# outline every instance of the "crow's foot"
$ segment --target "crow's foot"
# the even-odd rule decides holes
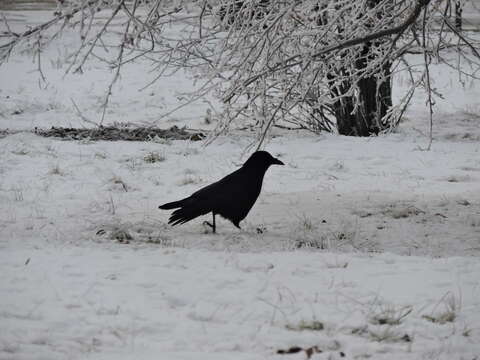
[[[211,228],[212,229],[212,233],[216,233],[216,226],[213,224],[207,221],[205,221],[204,220],[203,225],[205,225]]]

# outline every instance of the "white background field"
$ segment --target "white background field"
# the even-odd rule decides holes
[[[261,196],[239,230],[223,219],[217,223],[218,234],[207,234],[202,224],[209,216],[172,229],[166,224],[170,213],[158,210],[159,204],[179,199],[233,171],[246,160],[253,135],[237,130],[205,147],[202,142],[178,141],[124,142],[67,141],[40,137],[26,130],[55,126],[90,127],[101,118],[101,107],[112,73],[99,63],[89,62],[83,74],[64,74],[69,62],[64,59],[78,39],[69,31],[43,51],[42,68],[46,81],[41,80],[31,49],[22,49],[0,68],[0,128],[19,131],[0,140],[0,359],[236,359],[305,359],[305,353],[281,355],[276,351],[296,346],[321,348],[311,359],[398,359],[477,359],[480,355],[480,96],[479,85],[468,81],[458,85],[458,74],[446,68],[432,66],[434,86],[444,94],[444,99],[436,99],[432,150],[424,151],[428,144],[428,112],[420,92],[396,132],[370,138],[351,138],[329,134],[317,135],[276,129],[265,148],[287,165],[268,170]],[[194,86],[188,75],[178,73],[141,90],[155,75],[144,61],[126,66],[114,90],[104,125],[126,123],[167,127],[174,125],[209,130],[216,124],[205,125],[206,110],[217,105],[215,98],[205,98],[169,116],[161,117],[180,102],[180,93]],[[37,23],[50,16],[46,11],[3,12],[14,27]],[[400,97],[406,78],[395,77],[395,97]],[[309,329],[320,322],[324,329]]]

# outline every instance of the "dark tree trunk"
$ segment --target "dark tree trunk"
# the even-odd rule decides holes
[[[463,9],[462,8],[462,3],[461,5],[460,1],[456,1],[455,4],[455,28],[459,31],[463,30],[462,29],[462,13]]]
[[[377,135],[389,126],[381,120],[385,117],[392,104],[391,63],[387,61],[377,73],[363,78],[357,84],[358,93],[357,97],[344,95],[352,85],[349,81],[345,81],[340,88],[331,88],[332,96],[336,97],[340,97],[333,105],[333,111],[336,116],[338,134],[350,136],[366,136]],[[372,44],[365,44],[362,56],[356,63],[357,70],[364,70],[374,55],[366,56]],[[355,101],[359,103],[355,109]],[[329,76],[332,80],[334,76]]]
[[[383,121],[383,119],[392,105],[391,62],[386,62],[374,74],[367,76],[363,76],[356,85],[358,92],[356,95],[345,95],[350,88],[354,85],[348,79],[339,87],[331,89],[332,96],[340,98],[333,105],[333,111],[335,115],[339,134],[350,136],[366,136],[377,135],[382,131],[388,128],[388,124]],[[379,46],[379,42],[368,42],[363,45],[362,51],[354,66],[360,73],[367,68],[369,62],[376,60],[379,55],[375,55],[372,51],[372,46]],[[369,5],[373,7],[378,0],[370,0]],[[328,76],[333,81],[333,75]]]

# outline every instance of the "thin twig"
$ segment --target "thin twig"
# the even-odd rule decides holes
[[[71,97],[70,99],[76,111],[78,116],[85,122],[96,126],[98,126],[100,125],[95,122],[90,120],[85,116],[83,114],[75,102]]]
[[[36,47],[37,63],[37,69],[39,73],[44,84],[48,83],[47,82],[46,78],[42,70],[41,59],[41,34],[39,34],[36,42],[37,48]]]
[[[429,55],[426,50],[427,49],[426,30],[426,16],[427,12],[426,9],[424,11],[422,31],[422,44],[424,51],[425,76],[426,81],[427,93],[427,101],[429,108],[429,142],[426,150],[430,151],[432,145],[433,139],[433,107],[432,92],[430,80],[430,74],[429,67],[430,59]]]

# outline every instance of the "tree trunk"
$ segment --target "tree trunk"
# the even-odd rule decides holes
[[[462,29],[462,14],[463,10],[462,5],[460,1],[456,1],[455,4],[455,28],[459,31],[463,30]]]
[[[332,89],[332,96],[340,98],[333,105],[333,111],[335,115],[339,134],[350,136],[366,136],[377,135],[388,127],[382,120],[392,105],[391,63],[387,62],[380,68],[376,74],[362,78],[357,84],[358,94],[355,96],[345,96],[346,92],[354,85],[347,81],[339,88]],[[364,70],[368,64],[368,61],[372,60],[373,55],[366,56],[372,44],[365,44],[363,54],[356,64],[357,70]],[[359,103],[355,109],[355,102]]]
[[[386,62],[378,69],[376,73],[369,76],[363,77],[355,84],[351,83],[348,76],[340,88],[332,89],[332,96],[340,98],[333,105],[333,111],[335,115],[339,134],[350,136],[366,136],[377,135],[382,131],[388,128],[388,124],[382,121],[392,105],[391,62]],[[360,55],[356,62],[355,67],[360,73],[367,68],[369,62],[376,60],[380,56],[371,51],[372,47],[380,45],[378,41],[376,42],[368,42],[364,44]],[[345,95],[354,84],[357,87],[358,94],[349,96]],[[379,1],[377,0],[370,0],[368,4],[371,8]],[[329,77],[333,80],[333,75]]]

